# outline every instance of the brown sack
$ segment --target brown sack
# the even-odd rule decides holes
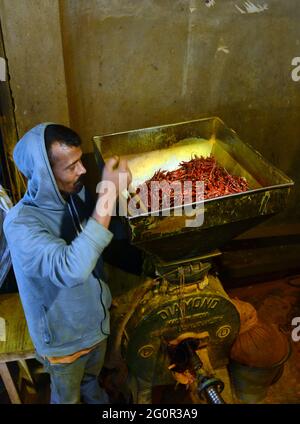
[[[256,310],[251,304],[235,298],[230,300],[234,303],[239,313],[241,324],[239,334],[232,347],[230,357],[234,360],[242,364],[255,367],[269,367],[281,361],[288,354],[288,341],[282,332],[273,324],[269,324],[264,322],[258,318]]]

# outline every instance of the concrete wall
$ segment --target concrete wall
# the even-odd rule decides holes
[[[2,27],[8,62],[18,130],[20,134],[38,122],[46,120],[68,123],[83,136],[85,152],[92,152],[91,137],[96,134],[120,131],[192,119],[204,116],[218,115],[246,141],[250,143],[268,159],[295,180],[296,188],[291,198],[290,207],[272,223],[300,223],[300,169],[298,165],[300,154],[300,82],[292,80],[292,59],[300,56],[300,5],[298,0],[268,0],[262,1],[224,0],[64,0],[0,0]]]
[[[34,125],[44,121],[58,121],[65,124],[69,124],[69,119],[62,45],[58,2],[54,0],[0,0],[1,24],[10,77],[10,82],[15,109],[15,114],[18,132],[20,136]]]

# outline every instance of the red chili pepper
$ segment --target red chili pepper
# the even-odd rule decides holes
[[[187,193],[184,193],[183,181],[192,181],[192,201],[196,202],[196,181],[204,181],[204,199],[208,199],[231,194],[243,192],[248,190],[248,183],[244,177],[230,175],[226,169],[218,164],[213,156],[205,158],[195,156],[195,158],[189,161],[181,161],[179,168],[173,171],[166,171],[160,169],[154,173],[153,177],[146,181],[146,183],[148,190],[148,198],[149,212],[151,209],[151,182],[156,181],[161,182],[165,181],[169,183],[177,181],[181,182],[182,193],[179,196],[176,192],[176,198],[172,190],[170,194],[170,208],[177,204],[176,200],[184,198]],[[163,199],[162,190],[155,196],[159,195],[159,208],[162,208]],[[137,188],[138,193],[139,188]]]

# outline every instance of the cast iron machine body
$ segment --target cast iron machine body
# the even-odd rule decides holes
[[[94,137],[96,158],[106,159],[114,155],[127,158],[132,174],[133,189],[148,179],[159,169],[174,170],[182,160],[191,160],[193,155],[204,156],[213,155],[221,166],[225,167],[230,174],[245,177],[250,187],[247,192],[218,197],[193,204],[195,211],[204,212],[204,223],[199,226],[186,226],[186,213],[177,214],[174,207],[168,215],[144,213],[126,217],[131,243],[146,251],[154,265],[156,278],[149,279],[140,290],[133,292],[131,312],[126,314],[121,326],[122,334],[117,336],[117,343],[131,373],[138,382],[136,402],[151,402],[151,386],[170,383],[174,379],[195,388],[199,396],[213,403],[222,403],[221,393],[223,385],[216,372],[226,367],[231,347],[239,331],[239,315],[234,305],[230,300],[212,267],[219,248],[236,236],[281,210],[285,207],[292,182],[288,177],[269,163],[249,145],[241,141],[235,132],[227,128],[219,118],[213,117],[192,121]]]

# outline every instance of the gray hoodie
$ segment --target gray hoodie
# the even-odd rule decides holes
[[[112,233],[90,217],[91,211],[84,188],[68,202],[64,200],[59,191],[48,160],[44,139],[44,130],[48,124],[40,124],[27,132],[17,144],[14,150],[14,159],[18,168],[28,180],[27,193],[7,214],[4,224],[4,231],[9,247],[20,295],[32,340],[38,353],[43,356],[64,356],[92,346],[106,337],[109,332],[109,314],[108,309],[111,303],[111,297],[109,289],[105,282],[99,278],[99,259],[103,250],[112,239]]]

